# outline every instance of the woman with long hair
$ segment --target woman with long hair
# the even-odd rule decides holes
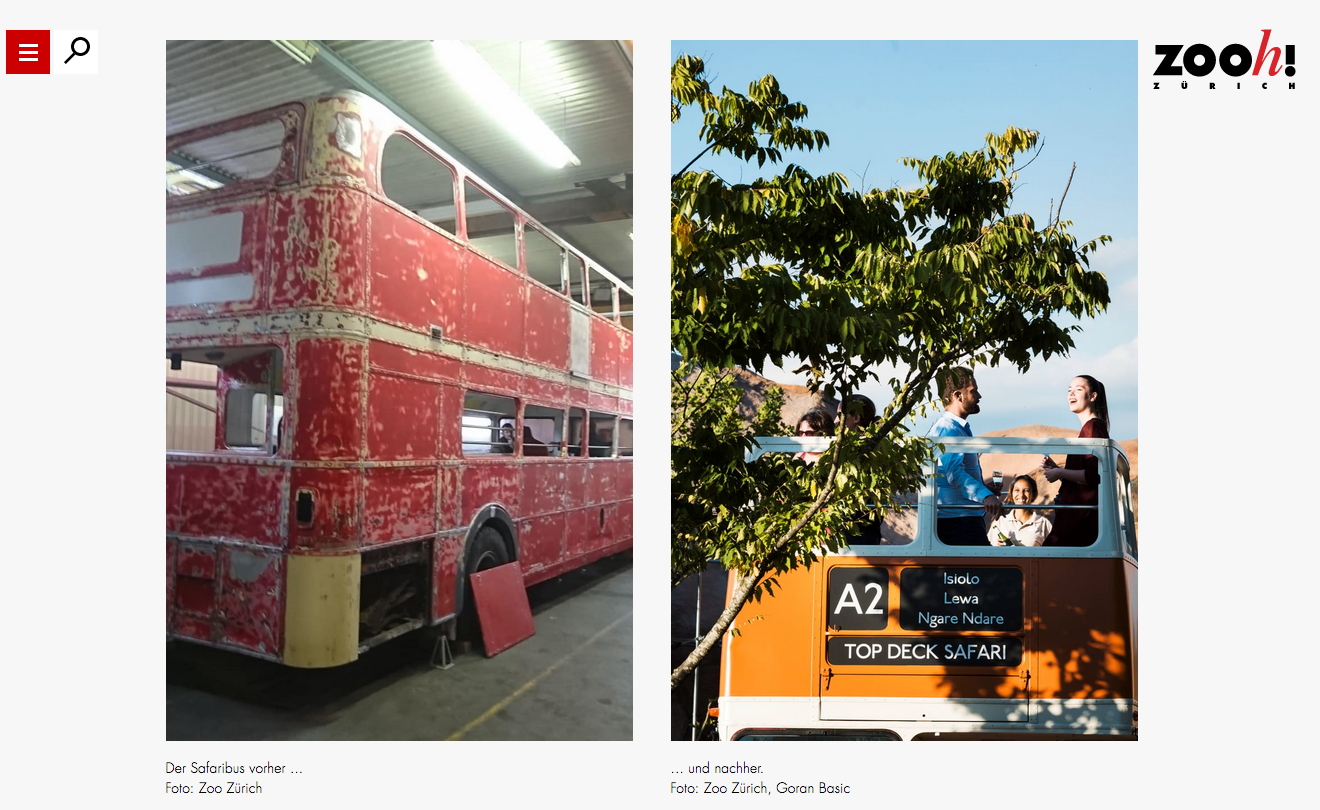
[[[1041,468],[1047,481],[1062,481],[1055,503],[1060,505],[1097,507],[1100,480],[1097,459],[1094,455],[1070,454],[1061,468],[1048,456],[1043,457]],[[1077,416],[1082,426],[1078,438],[1109,438],[1107,402],[1104,385],[1090,375],[1079,375],[1071,381],[1068,392],[1069,409]],[[1098,535],[1098,508],[1058,510],[1052,531],[1046,539],[1045,545],[1078,547],[1091,545]]]

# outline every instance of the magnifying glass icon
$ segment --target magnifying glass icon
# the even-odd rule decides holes
[[[84,56],[90,54],[90,43],[87,38],[79,36],[75,38],[71,41],[71,54],[63,61],[66,65],[70,60],[76,56]],[[81,41],[85,46],[82,51],[77,50],[77,45]]]

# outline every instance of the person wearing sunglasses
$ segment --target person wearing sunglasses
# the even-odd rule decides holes
[[[798,437],[805,437],[828,436],[833,435],[835,425],[833,416],[826,410],[816,408],[804,414],[798,422],[797,433]],[[814,465],[819,459],[822,453],[809,453],[804,452],[795,454],[795,458],[806,461],[806,463]]]

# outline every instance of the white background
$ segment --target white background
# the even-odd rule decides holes
[[[1320,55],[1299,16],[1257,2],[1233,19],[1155,11],[1147,4],[1065,7],[809,8],[802,5],[626,6],[615,4],[490,9],[488,20],[453,20],[439,6],[364,16],[362,6],[319,6],[317,15],[232,3],[203,23],[167,28],[158,16],[101,18],[70,3],[56,20],[17,15],[8,26],[99,25],[99,75],[77,83],[5,76],[5,270],[2,423],[6,428],[4,567],[6,798],[28,807],[95,798],[114,805],[177,806],[205,800],[164,795],[164,761],[269,759],[303,772],[264,780],[266,794],[209,801],[370,808],[522,801],[584,804],[709,800],[667,796],[672,772],[703,761],[762,763],[772,781],[851,783],[847,804],[1112,806],[1170,801],[1280,803],[1314,744],[1292,739],[1314,724],[1315,531],[1309,438],[1315,393],[1314,129]],[[1141,741],[1132,747],[981,743],[940,747],[835,745],[755,748],[669,743],[668,739],[667,433],[667,58],[669,37],[783,36],[887,38],[1088,38],[1139,39],[1142,485]],[[443,36],[641,37],[635,47],[636,393],[637,398],[634,743],[474,743],[165,743],[161,525],[164,497],[156,395],[162,326],[164,241],[159,177],[166,38]],[[1156,43],[1258,44],[1262,27],[1273,28],[1271,45],[1296,45],[1298,89],[1149,89]],[[1032,93],[1030,85],[986,66],[986,92]],[[825,804],[839,800],[769,796],[768,801]]]

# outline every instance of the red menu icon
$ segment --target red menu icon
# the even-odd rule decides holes
[[[5,52],[6,74],[50,74],[50,30],[7,30]]]

